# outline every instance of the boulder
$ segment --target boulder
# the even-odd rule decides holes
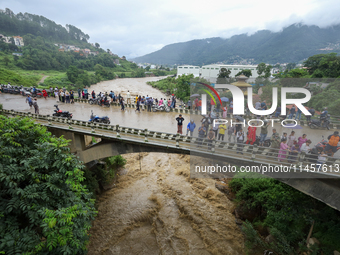
[[[268,235],[265,239],[265,242],[270,243],[274,242],[275,240],[273,236],[272,235]]]
[[[333,253],[335,255],[340,255],[340,252],[335,250]]]
[[[307,248],[308,247],[309,248],[314,245],[317,244],[319,245],[320,243],[316,238],[312,237],[308,240]]]

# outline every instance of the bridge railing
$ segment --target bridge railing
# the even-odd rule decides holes
[[[251,162],[263,162],[264,164],[285,165],[292,167],[301,167],[298,169],[302,169],[311,164],[316,163],[317,155],[306,154],[302,152],[292,156],[288,151],[285,155],[280,149],[249,145],[244,143],[233,143],[225,141],[210,141],[206,138],[201,138],[150,130],[98,123],[93,123],[86,121],[69,119],[47,115],[35,114],[28,112],[23,112],[4,109],[0,111],[7,115],[27,117],[42,121],[44,125],[51,126],[57,128],[61,128],[61,124],[67,130],[81,132],[85,130],[88,135],[98,135],[105,138],[132,139],[140,143],[155,143],[164,146],[192,151],[203,152],[207,155],[217,155],[242,159]],[[334,170],[340,166],[340,159],[328,156],[326,163],[327,166],[333,167],[333,172],[323,171],[324,174],[331,173],[340,174]]]

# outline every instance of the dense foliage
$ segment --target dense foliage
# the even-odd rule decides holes
[[[4,34],[13,35],[17,35],[30,34],[43,37],[62,43],[73,43],[77,41],[80,42],[88,42],[89,36],[76,27],[71,25],[66,25],[66,28],[42,16],[27,13],[21,14],[23,13],[14,14],[10,9],[6,8],[4,13],[0,13],[0,33]]]
[[[340,246],[338,241],[340,237],[340,212],[333,209],[321,202],[293,188],[274,179],[252,176],[255,178],[242,178],[250,175],[240,174],[236,178],[233,178],[229,185],[232,191],[236,193],[236,197],[241,209],[250,211],[255,214],[255,218],[252,223],[254,227],[258,229],[269,228],[269,232],[275,239],[275,245],[269,246],[259,241],[255,243],[256,237],[250,225],[245,223],[246,232],[253,242],[248,242],[248,247],[254,248],[257,245],[264,246],[261,248],[270,248],[278,254],[293,254],[290,252],[305,244],[308,233],[313,221],[315,222],[312,236],[316,238],[320,241],[320,246],[314,249],[325,252],[322,254],[331,254],[335,250],[340,250]]]
[[[33,86],[35,86],[40,79],[40,77],[39,76],[35,76],[23,77],[23,76],[18,74],[15,72],[0,68],[0,83],[2,84],[6,84],[9,82],[12,84],[18,84],[23,85],[28,87]]]
[[[0,245],[0,251],[4,251],[8,254],[85,254],[86,246],[89,238],[87,232],[95,215],[94,203],[88,190],[81,184],[84,180],[82,166],[75,156],[69,153],[68,142],[63,138],[56,138],[46,131],[46,128],[36,124],[28,118],[8,118],[0,115]]]

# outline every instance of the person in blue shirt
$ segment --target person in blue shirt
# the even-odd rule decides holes
[[[277,107],[275,115],[275,117],[278,117],[281,113],[281,107],[279,107],[281,106]]]
[[[296,110],[295,106],[293,105],[291,109],[290,108],[290,113],[288,117],[288,119],[292,119],[294,114],[295,114]]]
[[[33,102],[32,103],[32,99],[29,94],[26,99],[26,103],[28,103],[30,107],[31,108],[32,108]]]
[[[301,112],[300,108],[298,108],[295,118],[296,121],[297,117],[299,121],[301,120],[301,116],[302,110]],[[298,117],[298,116],[299,116],[300,117]]]
[[[85,99],[88,99],[88,90],[85,86],[83,90],[84,91],[85,97]]]
[[[325,107],[320,116],[321,126],[323,127],[325,119],[327,118],[328,114],[327,107]]]
[[[194,120],[190,120],[190,121],[187,126],[187,135],[186,133],[187,137],[190,130],[190,136],[193,136],[194,129],[196,128],[196,123],[195,125]]]

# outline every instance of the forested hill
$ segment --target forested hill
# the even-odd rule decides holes
[[[0,33],[8,36],[17,35],[24,36],[22,35],[30,34],[43,37],[51,41],[54,41],[60,43],[75,43],[76,41],[83,42],[87,42],[90,36],[83,32],[78,28],[72,25],[66,25],[66,28],[42,16],[27,13],[21,14],[23,13],[14,14],[10,9],[6,8],[2,13],[0,10]]]
[[[268,30],[261,30],[250,36],[246,34],[236,35],[228,39],[218,38],[212,38],[196,40],[180,43],[171,44],[164,47],[160,50],[132,60],[138,63],[169,64],[185,64],[200,65],[221,62],[229,64],[241,63],[242,60],[249,64],[256,64],[263,62],[272,64],[283,63],[298,62],[316,54],[334,52],[340,53],[340,25],[336,25],[326,28],[320,28],[317,26],[311,26],[295,24],[285,28],[279,32],[272,32]]]

